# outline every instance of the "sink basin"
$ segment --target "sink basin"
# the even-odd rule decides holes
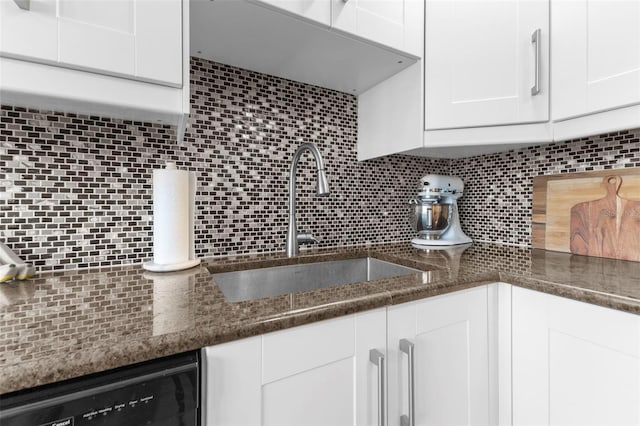
[[[363,258],[272,267],[212,274],[213,279],[223,293],[227,301],[232,302],[251,300],[268,297],[323,288],[338,285],[370,281],[412,274],[420,272],[419,270],[369,257]]]

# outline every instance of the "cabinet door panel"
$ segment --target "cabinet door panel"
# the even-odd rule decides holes
[[[424,385],[417,387],[416,394],[417,408],[422,407],[417,412],[418,419],[424,419],[426,425],[457,425],[461,424],[488,425],[489,418],[488,325],[488,299],[487,286],[476,288],[443,296],[438,300],[428,300],[420,304],[417,309],[416,358],[422,361],[416,365],[416,381]]]
[[[353,357],[355,352],[355,319],[350,316],[331,321],[311,324],[265,335],[263,339],[263,383],[267,383],[324,365],[336,360]]]
[[[331,12],[332,16],[331,23],[333,28],[412,54],[422,58],[422,21],[423,5],[420,0],[350,0],[346,2],[342,0],[332,0]]]
[[[378,390],[379,386],[378,377],[378,367],[369,360],[371,349],[376,349],[388,357],[386,347],[386,338],[387,322],[386,307],[371,311],[357,314],[355,318],[356,322],[356,349],[355,358],[356,382],[356,400],[355,423],[358,426],[378,425]]]
[[[399,341],[402,339],[411,339],[415,338],[416,326],[416,315],[417,303],[413,302],[390,307],[387,312],[388,320],[388,334],[387,338],[388,360],[388,425],[393,426],[400,425],[400,417],[408,413],[408,384],[409,380],[408,373],[408,362],[407,355],[399,351]]]
[[[513,425],[640,425],[640,320],[639,316],[515,287],[512,292],[513,312]]]
[[[59,62],[67,65],[100,70],[104,72],[131,75],[135,75],[135,2],[131,0],[113,2],[104,0],[85,2],[74,0],[59,0],[58,12],[59,20]]]
[[[326,0],[253,0],[259,3],[263,3],[274,7],[311,20],[330,27],[331,21],[331,4]]]
[[[56,0],[30,0],[30,11],[22,10],[12,1],[0,1],[0,54],[4,56],[37,60],[45,62],[56,62],[58,58]]]
[[[261,348],[262,338],[259,336],[210,347],[203,349],[204,366],[203,375],[204,379],[203,388],[203,425],[246,426],[255,426],[260,424],[261,408]]]
[[[204,405],[203,409],[205,424],[209,426],[248,425],[297,425],[377,425],[378,369],[369,360],[369,351],[374,348],[385,354],[386,338],[386,307],[371,311],[285,330],[204,349],[205,361]],[[285,368],[289,363],[293,368]]]
[[[102,73],[129,76],[151,81],[165,83],[178,87],[182,86],[182,0],[164,0],[157,2],[149,0],[125,0],[117,1],[97,0],[89,1],[67,0],[58,0],[56,27],[53,38],[57,45],[57,62],[73,68],[84,69]]]
[[[553,0],[552,5],[552,54],[554,89],[553,98],[553,119],[559,120],[636,104],[640,103],[640,2],[625,0]]]
[[[640,423],[640,403],[638,390],[640,375],[640,358],[609,348],[594,340],[585,340],[554,330],[549,331],[549,425],[636,425]]]
[[[336,28],[382,44],[387,45],[402,50],[404,38],[404,0],[356,0],[345,2],[341,0],[333,0],[332,6],[332,26]]]
[[[453,1],[431,0],[426,2],[425,43],[425,121],[427,130],[540,122],[548,120],[548,20],[548,1]],[[535,95],[530,92],[535,81],[536,53],[531,36],[537,29],[541,30],[540,47],[541,92]]]
[[[138,0],[136,4],[135,70],[136,77],[171,84],[177,87],[182,87],[182,52],[183,46],[182,31],[182,5],[181,0],[144,1]]]
[[[415,339],[415,352],[420,361],[416,366],[416,382],[421,385],[417,387],[416,400],[421,402],[416,405],[416,417],[428,425],[465,425],[470,424],[470,410],[469,403],[471,390],[468,385],[471,380],[469,356],[476,356],[469,351],[470,338],[468,321],[461,321],[418,334]]]
[[[320,426],[327,425],[344,426],[353,425],[355,393],[355,380],[354,363],[352,358],[348,358],[318,367],[293,376],[264,385],[262,389],[263,407],[263,419],[262,424],[266,426],[298,426],[302,424],[312,426]]]
[[[407,413],[408,399],[407,356],[398,350],[399,339],[408,338],[414,342],[416,424],[427,425],[458,425],[462,424],[489,425],[489,393],[488,298],[487,287],[484,286],[389,309],[389,425],[400,425],[400,416]]]

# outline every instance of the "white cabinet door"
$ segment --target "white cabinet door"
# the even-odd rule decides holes
[[[261,390],[261,359],[262,337],[258,336],[209,347],[202,349],[203,367],[202,425],[256,426],[260,424]]]
[[[332,28],[337,29],[392,48],[409,53],[418,57],[422,57],[423,2],[419,0],[331,0]]]
[[[488,286],[476,288],[388,308],[389,400],[389,425],[400,425],[401,416],[408,414],[409,399],[408,390],[408,356],[398,348],[401,339],[407,339],[414,344],[415,388],[415,425],[489,425],[489,357],[488,334]]]
[[[0,44],[0,54],[4,56],[63,66],[95,72],[169,84],[178,87],[182,86],[182,0],[121,0],[117,1],[101,0],[88,1],[70,0],[31,0],[29,10],[19,9],[14,2],[9,0],[0,2],[1,11],[2,37]]]
[[[581,425],[599,425],[616,426],[640,424],[640,316],[519,288],[512,287],[512,315],[513,421],[513,425],[551,425],[556,426]]]
[[[461,1],[439,0],[427,0],[425,15],[425,125],[427,130],[544,122],[549,119],[549,89],[548,66],[549,38],[549,0],[467,0]],[[539,77],[538,92],[532,91],[536,81],[536,71]],[[539,37],[534,42],[533,35],[538,31]]]
[[[551,0],[552,24],[552,36],[553,120],[559,120],[636,104],[640,104],[640,0]]]
[[[55,62],[58,58],[56,0],[31,0],[29,10],[20,9],[14,1],[2,0],[0,4],[0,55],[18,58],[38,58],[44,61]]]
[[[316,323],[204,349],[205,361],[205,396],[204,413],[206,425],[272,425],[276,426],[295,425],[369,425],[378,423],[378,367],[369,361],[369,351],[374,348],[385,354],[386,309],[385,308],[333,320]]]
[[[278,9],[286,11],[296,16],[305,18],[315,22],[329,27],[331,23],[331,3],[326,0],[254,0],[255,2],[260,3],[274,7]]]
[[[58,0],[59,36],[58,40],[59,50],[59,63],[76,67],[101,70],[108,73],[135,75],[135,1],[131,0],[123,1],[92,1]]]
[[[173,0],[154,1],[148,0],[126,0],[118,1],[98,0],[89,2],[74,0],[58,0],[59,30],[59,62],[70,66],[91,69],[106,73],[120,74],[179,85],[182,83],[182,52],[181,0]]]

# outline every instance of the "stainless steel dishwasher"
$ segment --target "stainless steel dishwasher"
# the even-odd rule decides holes
[[[16,392],[0,396],[0,425],[5,426],[73,426],[85,425],[116,426],[197,426],[199,422],[199,378],[197,353],[188,353],[120,369],[23,391]]]

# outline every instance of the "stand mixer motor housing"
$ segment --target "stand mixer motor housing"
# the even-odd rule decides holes
[[[464,185],[461,179],[453,176],[439,175],[425,175],[420,181],[418,196],[410,202],[411,206],[411,223],[418,236],[411,241],[413,245],[422,247],[447,246],[470,243],[473,241],[461,230],[457,204],[457,199],[463,195]]]

